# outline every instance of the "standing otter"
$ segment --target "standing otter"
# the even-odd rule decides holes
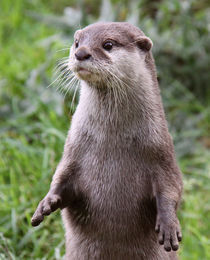
[[[67,137],[62,158],[53,177],[50,190],[40,203],[32,219],[32,226],[40,225],[45,216],[50,214],[58,208],[62,209],[62,215],[66,231],[66,260],[85,260],[89,259],[104,260],[134,260],[138,259],[153,260],[177,259],[176,253],[181,239],[180,225],[176,215],[176,211],[181,197],[182,187],[182,177],[175,159],[173,144],[168,130],[160,96],[155,67],[151,52],[152,42],[141,30],[127,23],[97,23],[75,32],[75,41],[70,52],[69,67],[81,81],[81,90],[79,103],[73,117],[71,127]]]

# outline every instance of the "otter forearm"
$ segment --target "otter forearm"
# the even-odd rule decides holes
[[[45,216],[51,214],[51,213],[59,208],[62,209],[66,207],[71,199],[72,199],[74,192],[73,178],[76,167],[76,163],[72,160],[70,151],[68,151],[65,148],[63,156],[59,164],[53,177],[52,184],[51,182],[50,188],[47,194],[44,198],[39,204],[32,218],[32,225],[35,226],[39,225],[43,220]]]
[[[182,237],[181,232],[179,221],[176,215],[176,211],[180,200],[182,187],[180,178],[180,185],[179,182],[179,172],[175,173],[171,173],[170,183],[165,180],[164,185],[160,183],[156,184],[155,190],[156,204],[157,210],[156,225],[155,229],[158,234],[158,239],[160,244],[164,245],[165,251],[177,250],[179,246],[179,240],[180,242]],[[173,186],[173,180],[177,179]]]
[[[157,194],[156,196],[156,200],[157,212],[158,214],[163,215],[168,218],[171,218],[171,216],[176,214],[177,204],[177,202],[176,201],[166,197],[165,196],[161,194]]]
[[[69,159],[68,161],[67,158],[63,159],[62,157],[62,159],[58,166],[54,175],[51,183],[49,192],[47,193],[55,194],[59,195],[61,197],[61,201],[60,208],[65,208],[74,195],[75,193],[74,188],[74,184],[75,172],[77,169],[76,164],[77,163]]]
[[[59,208],[61,209],[65,208],[68,204],[68,202],[71,198],[73,195],[73,186],[72,181],[69,177],[71,176],[71,173],[66,171],[62,172],[60,171],[56,171],[56,176],[53,180],[51,184],[50,188],[47,194],[44,198],[39,204],[33,216],[31,221],[33,226],[37,226],[38,225],[44,220],[44,216],[50,215],[53,212]]]

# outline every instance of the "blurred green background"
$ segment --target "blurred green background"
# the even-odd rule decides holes
[[[184,0],[155,0],[125,1],[71,0],[0,0],[0,7],[0,259],[61,259],[64,253],[64,232],[59,212],[55,213],[49,217],[37,228],[31,228],[30,219],[38,203],[48,190],[53,173],[62,153],[64,141],[72,114],[75,108],[70,109],[71,94],[66,96],[56,90],[56,83],[47,88],[53,80],[53,70],[60,59],[68,56],[69,49],[74,31],[86,25],[99,20],[108,21],[128,21],[140,27],[153,41],[154,45],[153,52],[156,62],[163,101],[171,133],[173,137],[178,161],[184,177],[184,189],[183,200],[179,213],[183,234],[183,241],[179,252],[180,259],[201,260],[210,259],[210,150],[210,5],[208,1]]]

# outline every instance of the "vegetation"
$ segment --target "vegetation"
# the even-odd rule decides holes
[[[150,1],[146,0],[136,1],[99,1],[82,0],[78,1],[70,0],[15,0],[1,0],[0,5],[0,186],[0,259],[61,259],[64,253],[64,232],[58,211],[49,217],[38,228],[31,228],[30,219],[39,201],[47,192],[53,173],[61,155],[65,138],[71,117],[70,103],[71,95],[65,98],[56,89],[56,84],[47,88],[52,81],[54,68],[58,59],[68,56],[68,49],[71,44],[73,32],[77,29],[98,19],[107,20],[129,21],[141,27],[154,43],[153,53],[156,61],[163,100],[171,132],[173,136],[178,160],[184,176],[184,192],[183,201],[179,213],[184,236],[179,258],[189,260],[210,259],[210,227],[209,216],[210,206],[209,202],[210,194],[210,150],[210,109],[209,105],[210,97],[209,87],[210,77],[210,40],[209,36],[210,26],[210,7],[207,2],[191,0],[186,1],[170,0]]]

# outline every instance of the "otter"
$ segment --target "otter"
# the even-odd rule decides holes
[[[65,260],[85,260],[89,259],[104,260],[129,260],[142,259],[156,260],[177,259],[176,251],[182,238],[180,226],[176,213],[182,195],[182,176],[176,161],[172,139],[169,133],[162,104],[153,57],[151,52],[152,42],[140,29],[128,23],[122,22],[94,23],[76,32],[74,42],[71,48],[68,67],[81,82],[80,96],[78,105],[72,119],[71,126],[65,143],[63,155],[55,173],[48,193],[39,204],[32,218],[32,225],[37,226],[43,221],[44,217],[61,208],[66,234],[66,249]]]

